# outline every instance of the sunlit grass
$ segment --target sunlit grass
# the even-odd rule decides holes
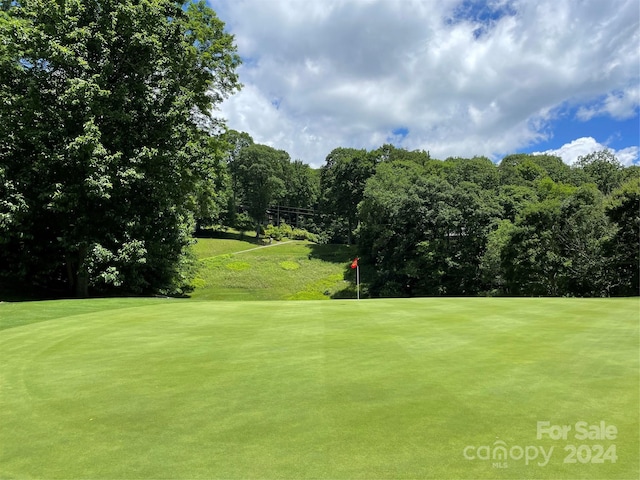
[[[191,296],[195,299],[218,300],[273,300],[296,299],[328,299],[333,296],[351,292],[351,282],[344,279],[350,260],[355,253],[355,248],[342,245],[318,245],[305,241],[287,241],[264,245],[255,245],[240,240],[218,239],[199,239],[194,248],[200,260],[200,269],[195,281],[196,289]]]
[[[478,479],[623,479],[638,478],[638,299],[441,299],[310,302],[208,302],[168,299],[95,300],[0,304],[0,318],[23,319],[0,335],[0,475],[4,478],[206,478],[387,479],[391,478]],[[537,421],[574,426],[581,420],[597,426],[602,421],[617,428],[615,440],[537,439]],[[536,446],[555,451],[546,465],[510,458],[503,464],[478,458],[478,446],[494,446],[498,441],[510,447]],[[616,446],[617,460],[600,463],[566,463],[566,444]],[[471,445],[475,458],[465,458],[464,451]]]

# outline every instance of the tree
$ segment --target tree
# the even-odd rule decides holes
[[[640,236],[640,178],[637,177],[628,181],[612,192],[605,205],[606,216],[613,222],[614,231],[605,246],[606,263],[610,271],[611,281],[610,294],[615,295],[638,295],[640,291],[640,250],[639,246]]]
[[[573,187],[559,185],[547,178],[541,185],[541,201],[527,205],[516,219],[515,226],[507,229],[509,236],[507,241],[501,241],[502,248],[501,257],[503,270],[505,293],[521,295],[582,296],[602,296],[607,294],[606,263],[603,246],[610,233],[610,228],[604,213],[602,194],[592,185]]]
[[[97,292],[115,289],[132,292],[175,291],[186,286],[183,270],[193,219],[191,196],[202,186],[202,122],[212,107],[240,87],[235,70],[239,63],[232,36],[224,32],[224,25],[203,2],[183,5],[169,0],[68,0],[21,0],[1,3],[0,14],[0,145],[0,171],[8,196],[2,206],[5,221],[0,225],[1,263],[8,266],[2,271],[8,279],[51,287],[65,287],[84,297],[92,286]],[[209,121],[209,128],[216,128],[216,122]]]
[[[623,167],[612,152],[608,149],[588,154],[584,156],[580,156],[575,164],[575,167],[582,170],[587,176],[589,180],[595,183],[600,191],[606,195],[610,193],[621,184],[623,177]]]
[[[498,167],[501,181],[501,185],[507,185],[530,186],[532,181],[546,175],[544,169],[535,163],[529,154],[513,154],[503,158]]]
[[[290,156],[284,151],[275,149],[266,145],[252,144],[241,149],[237,157],[230,165],[235,184],[237,188],[237,194],[241,199],[241,203],[255,222],[258,237],[265,218],[268,207],[274,202],[281,200],[286,195],[285,178],[290,162]]]
[[[514,222],[517,215],[524,210],[527,205],[538,201],[538,196],[536,190],[532,187],[513,185],[503,185],[498,190],[498,201],[503,209],[503,218]]]
[[[237,227],[238,215],[237,217],[239,201],[238,195],[240,188],[237,182],[237,175],[234,174],[233,169],[234,162],[236,161],[242,148],[254,144],[252,137],[247,132],[240,132],[230,129],[225,132],[223,136],[225,147],[225,158],[227,166],[227,170],[230,180],[230,191],[227,198],[226,217],[223,222],[226,226]]]
[[[370,283],[370,291],[375,296],[406,296],[410,294],[407,290],[407,262],[415,258],[417,245],[422,239],[422,224],[425,220],[421,198],[412,191],[416,183],[424,173],[424,169],[416,163],[399,161],[381,163],[376,173],[367,182],[362,201],[358,208],[360,223],[358,230],[358,249],[364,263],[372,265],[375,269],[376,275]],[[424,273],[430,275],[433,271]]]
[[[366,151],[348,148],[336,148],[327,156],[325,165],[321,168],[320,187],[322,193],[321,206],[323,213],[339,218],[345,225],[347,232],[347,243],[351,244],[353,240],[353,232],[358,222],[358,205],[362,199],[367,179],[372,176],[375,171],[377,161],[373,155],[368,155]]]
[[[515,228],[511,220],[507,219],[503,219],[497,225],[497,227],[488,234],[487,239],[486,249],[481,259],[480,266],[483,285],[488,293],[495,295],[505,294],[507,290],[502,258],[503,252],[511,240],[511,236]]]
[[[552,179],[554,182],[578,184],[583,183],[578,175],[557,156],[538,154],[513,154],[505,157],[500,163],[498,169],[500,173],[502,185],[509,185],[530,186],[532,182],[548,177]]]
[[[198,159],[197,166],[198,176],[193,193],[190,197],[192,204],[189,209],[193,211],[196,227],[196,232],[207,226],[220,226],[226,223],[228,216],[228,210],[233,201],[233,195],[230,176],[227,165],[224,161],[226,143],[220,137],[206,136],[202,135],[201,142],[192,144],[192,156]]]
[[[533,162],[544,170],[549,177],[555,182],[562,183],[569,183],[574,184],[575,179],[570,166],[564,163],[560,157],[554,155],[536,154],[530,157]]]
[[[432,162],[429,152],[422,150],[409,151],[405,149],[396,147],[390,144],[384,144],[384,145],[375,150],[369,152],[368,154],[375,164],[386,162],[407,161],[414,162],[423,167]]]
[[[626,182],[632,180],[640,178],[640,165],[635,164],[625,167],[622,171],[621,185]]]
[[[313,208],[317,202],[319,191],[319,175],[308,165],[299,160],[295,160],[288,166],[286,175],[284,180],[286,193],[283,199],[283,204],[287,206],[302,208]]]
[[[497,167],[492,161],[485,157],[475,157],[470,159],[460,158],[448,158],[443,162],[445,178],[452,184],[457,185],[464,181],[474,183],[478,185],[485,190],[491,190],[498,187],[500,180],[500,175]]]

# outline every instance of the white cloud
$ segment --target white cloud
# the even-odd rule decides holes
[[[608,150],[612,152],[622,164],[629,166],[637,162],[639,155],[639,150],[637,146],[625,148],[617,151],[599,143],[593,137],[583,137],[564,145],[558,149],[543,151],[545,152],[534,152],[534,154],[545,154],[559,156],[566,164],[574,164],[580,156],[584,156],[597,151]]]
[[[580,107],[576,115],[580,120],[587,121],[594,117],[599,116],[607,115],[620,120],[631,118],[635,116],[640,105],[640,86],[636,85],[622,91],[618,91],[607,94],[603,100],[593,105]]]
[[[517,0],[486,3],[483,8],[474,8],[473,3],[449,0],[209,0],[235,36],[239,51],[246,61],[239,71],[245,89],[225,102],[220,109],[231,128],[248,132],[256,141],[287,150],[293,156],[318,167],[334,147],[376,148],[391,138],[404,148],[429,150],[434,157],[486,155],[494,158],[551,137],[550,125],[559,109],[576,108],[582,120],[598,115],[626,118],[636,112],[638,101],[639,30],[637,0],[602,1],[598,0]],[[394,138],[393,131],[402,126],[409,134]]]
[[[638,164],[640,150],[638,146],[631,146],[633,147],[628,147],[614,152],[619,161],[624,165],[629,166],[633,164]]]

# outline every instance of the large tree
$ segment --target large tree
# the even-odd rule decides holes
[[[581,170],[586,176],[586,179],[596,184],[599,190],[608,195],[622,183],[624,176],[624,167],[610,150],[602,150],[579,157],[574,166],[579,171]]]
[[[288,167],[285,179],[286,193],[283,201],[284,205],[299,208],[314,208],[317,202],[319,193],[319,176],[318,171],[315,171],[308,165],[299,160],[294,160]]]
[[[172,290],[184,283],[180,273],[192,223],[191,198],[202,186],[202,166],[210,165],[211,149],[203,148],[203,119],[208,119],[210,109],[239,87],[235,69],[239,63],[232,36],[224,32],[224,25],[204,2],[185,4],[167,0],[17,0],[0,2],[0,161],[0,234],[2,273],[10,279],[47,286],[65,286],[80,295],[86,295],[90,286],[103,290],[117,288],[135,292]],[[216,129],[216,123],[209,121],[209,129]]]
[[[613,222],[614,232],[605,244],[607,259],[607,266],[610,271],[611,284],[609,293],[613,295],[638,295],[640,291],[640,250],[639,246],[640,236],[640,178],[636,177],[626,182],[612,192],[605,205],[605,211],[609,219]]]
[[[347,243],[352,244],[353,232],[357,225],[358,219],[358,205],[362,199],[367,179],[373,175],[379,158],[375,155],[369,154],[364,149],[336,148],[327,156],[325,165],[321,168],[320,179],[320,188],[322,193],[321,202],[321,209],[323,213],[343,223],[346,230]]]
[[[492,190],[498,187],[500,180],[500,172],[494,163],[486,157],[475,157],[471,159],[461,158],[448,158],[442,164],[442,168],[444,176],[449,183],[456,185],[462,182],[471,182],[476,184],[485,190]]]
[[[273,203],[281,200],[286,195],[285,180],[290,164],[290,158],[287,152],[275,149],[266,145],[256,144],[251,144],[242,148],[230,164],[231,170],[239,201],[256,224],[256,232],[258,236],[265,219],[268,207]]]
[[[584,183],[584,177],[581,172],[574,171],[557,156],[541,154],[526,154],[522,153],[509,155],[502,160],[498,168],[500,175],[502,185],[524,185],[531,186],[535,181],[548,177],[557,182],[576,184]]]

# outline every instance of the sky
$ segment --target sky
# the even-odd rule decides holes
[[[640,124],[640,2],[633,0],[207,0],[233,36],[243,63],[238,72],[244,88],[223,102],[215,114],[226,119],[227,127],[250,134],[255,142],[287,151],[292,158],[319,168],[335,147],[375,149],[387,142],[404,149],[429,151],[432,158],[485,156],[497,162],[510,153],[552,153],[571,165],[581,155],[608,148],[626,165],[639,164]]]

